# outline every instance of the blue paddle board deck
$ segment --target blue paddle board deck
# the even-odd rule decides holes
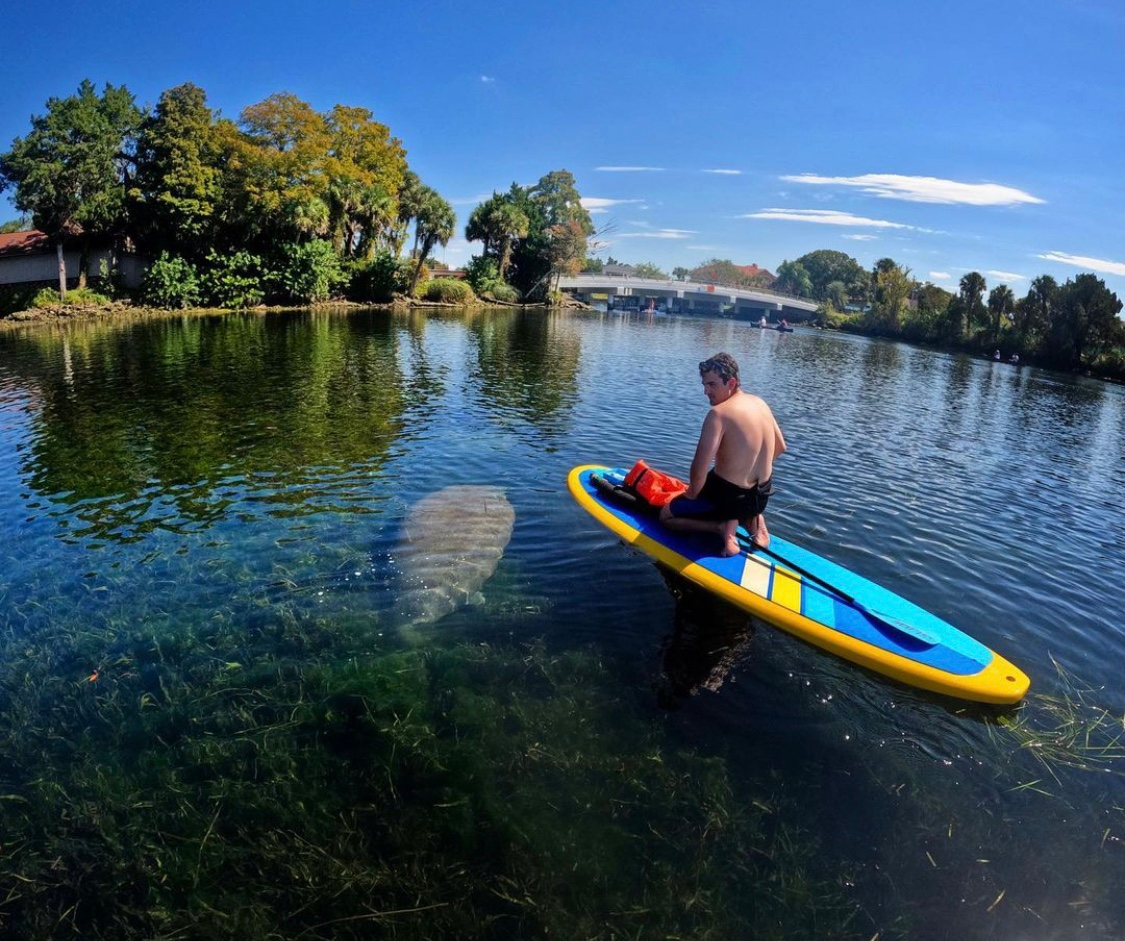
[[[737,556],[720,557],[718,536],[670,531],[662,525],[648,506],[627,504],[606,491],[624,482],[625,470],[587,464],[571,470],[567,486],[578,503],[624,541],[697,584],[753,615],[839,656],[910,685],[962,699],[1004,705],[1021,700],[1030,685],[1028,677],[1003,657],[942,619],[873,582],[792,543],[773,535],[767,551],[751,547],[750,537],[740,528],[739,538],[748,548]],[[596,477],[611,485],[597,487]]]

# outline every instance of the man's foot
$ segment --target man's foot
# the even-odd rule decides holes
[[[751,525],[747,529],[749,534],[753,542],[757,545],[763,548],[768,548],[770,541],[770,534],[767,527],[764,514],[760,514],[751,521]]]

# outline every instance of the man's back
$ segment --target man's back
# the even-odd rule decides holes
[[[785,450],[784,439],[770,408],[761,398],[740,390],[725,401],[713,406],[712,411],[719,420],[722,428],[721,439],[715,457],[714,470],[720,477],[740,487],[749,488],[770,479],[775,456]]]

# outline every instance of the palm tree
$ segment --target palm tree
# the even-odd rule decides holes
[[[451,205],[433,189],[423,186],[423,193],[415,219],[415,250],[416,262],[409,293],[414,294],[425,261],[436,244],[446,246],[455,233],[456,217]]]
[[[414,172],[407,169],[398,192],[398,214],[391,231],[389,240],[392,253],[396,258],[401,255],[410,224],[415,220],[423,197],[425,187]]]
[[[777,276],[773,286],[776,290],[798,296],[805,297],[812,296],[812,284],[810,276],[806,268],[800,262],[787,260],[782,262],[778,269]]]
[[[989,293],[988,302],[988,308],[992,318],[992,339],[994,343],[999,339],[1002,317],[1006,316],[1010,318],[1015,307],[1015,300],[1012,290],[1006,285],[1000,284]]]
[[[984,277],[980,273],[973,271],[963,276],[959,282],[959,295],[964,309],[965,321],[964,334],[968,335],[983,306],[981,298],[987,286]]]
[[[1049,275],[1042,275],[1033,280],[1026,296],[1016,305],[1016,330],[1023,342],[1037,343],[1047,332],[1053,316],[1058,306],[1059,287],[1054,278]]]
[[[485,255],[495,254],[498,260],[498,275],[503,281],[511,259],[514,240],[528,236],[530,224],[527,214],[504,195],[494,193],[491,198],[474,209],[466,226],[465,235],[468,241],[482,241]]]

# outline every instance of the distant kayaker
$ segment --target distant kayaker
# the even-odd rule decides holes
[[[729,353],[720,353],[698,364],[702,385],[711,407],[704,421],[690,472],[689,489],[662,509],[660,519],[668,528],[714,533],[722,538],[722,556],[738,555],[737,527],[741,522],[756,544],[767,546],[770,538],[763,513],[770,495],[774,459],[786,450],[785,438],[765,400],[741,390],[738,364]]]

